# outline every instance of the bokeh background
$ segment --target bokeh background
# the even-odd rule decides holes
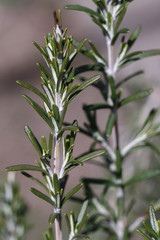
[[[53,17],[52,13],[53,9],[61,8],[63,27],[68,27],[68,33],[73,35],[79,41],[86,37],[99,46],[100,51],[106,54],[105,46],[105,42],[100,31],[85,14],[81,13],[64,10],[66,4],[80,3],[89,6],[93,5],[91,0],[58,0],[0,0],[0,174],[3,174],[5,166],[23,163],[33,164],[37,157],[35,152],[24,133],[23,126],[27,123],[38,138],[42,135],[48,136],[49,131],[43,122],[21,96],[22,92],[28,94],[27,90],[23,89],[16,84],[16,80],[21,80],[29,82],[38,87],[40,86],[40,73],[35,63],[39,61],[43,62],[38,50],[33,46],[32,41],[35,41],[41,45],[44,45],[44,37],[48,32],[52,32],[53,22]],[[160,0],[135,0],[130,5],[126,16],[122,24],[132,30],[140,23],[142,27],[142,31],[140,36],[134,47],[136,50],[160,48]],[[118,79],[136,70],[144,69],[145,73],[141,79],[135,81],[133,85],[129,85],[129,91],[134,91],[133,87],[137,87],[137,84],[141,88],[150,87],[154,87],[154,92],[145,103],[140,117],[136,117],[139,110],[139,106],[133,108],[135,114],[131,121],[130,113],[123,113],[121,117],[122,133],[124,137],[129,136],[128,132],[124,131],[126,125],[132,125],[132,120],[137,127],[152,107],[160,106],[160,57],[154,57],[134,64],[126,70],[124,70],[118,74]],[[17,173],[17,178],[20,182],[22,194],[28,203],[30,212],[29,221],[34,225],[25,239],[42,240],[42,231],[46,230],[48,226],[47,219],[50,209],[43,201],[39,200],[29,192],[29,188],[35,185]],[[76,98],[70,106],[66,121],[72,121],[77,118],[81,127],[85,119],[81,106],[84,102],[93,103],[101,100],[99,93],[91,87]],[[97,176],[101,173],[91,165],[86,165],[85,167],[79,168],[72,173],[69,180],[68,188],[78,183],[80,177],[88,175]],[[88,150],[89,143],[89,139],[79,134],[76,141],[75,156],[77,156],[83,152]],[[102,111],[100,114],[99,120],[103,126],[105,122],[105,115]],[[82,57],[74,62],[76,65],[83,63],[86,59]],[[149,160],[145,164],[149,166],[151,164]],[[129,160],[128,167],[132,164]],[[148,188],[148,195],[151,188]]]

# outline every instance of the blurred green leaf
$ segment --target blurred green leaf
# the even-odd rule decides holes
[[[126,77],[120,81],[116,84],[116,88],[120,87],[121,85],[135,77],[139,76],[139,75],[144,73],[145,72],[141,70],[139,71],[138,71]]]
[[[109,82],[111,90],[111,98],[114,102],[115,101],[117,96],[116,97],[116,92],[115,81],[113,77],[111,76],[109,76]]]
[[[83,219],[85,215],[88,204],[88,200],[84,201],[84,202],[79,213],[77,220],[77,224],[80,225],[83,220]]]
[[[131,31],[127,28],[122,28],[124,29],[120,29],[114,36],[112,40],[111,44],[114,45],[116,41],[120,34],[125,34],[130,32]]]
[[[89,184],[95,184],[109,186],[117,186],[116,183],[115,183],[112,181],[107,179],[95,178],[82,178],[82,182]]]
[[[130,49],[131,48],[138,37],[140,33],[141,29],[141,27],[139,24],[129,38],[127,44],[128,42],[128,49]]]
[[[127,6],[124,6],[123,10],[121,12],[118,17],[114,30],[115,34],[116,34],[121,23],[125,15],[127,8]]]
[[[54,237],[53,231],[52,227],[49,227],[48,231],[44,232],[43,235],[44,239],[47,240],[55,240]]]
[[[123,106],[133,101],[134,101],[145,98],[146,97],[150,95],[153,91],[153,89],[149,88],[151,89],[144,90],[130,96],[120,101],[122,102],[119,103],[119,107]]]
[[[160,50],[158,49],[154,49],[156,50],[152,50],[140,51],[134,52],[127,55],[123,58],[121,66],[123,67],[132,62],[135,61],[149,57],[154,56],[160,55]]]
[[[104,66],[101,64],[87,64],[85,65],[81,65],[83,66],[76,67],[75,72],[75,76],[81,73],[83,73],[89,71],[98,71],[103,72]]]
[[[152,109],[146,119],[142,127],[138,133],[137,136],[142,135],[144,133],[145,133],[150,129],[154,119],[155,119],[157,113],[157,109]]]
[[[159,158],[160,156],[160,148],[154,144],[148,141],[145,141],[145,146],[148,147],[154,152],[158,155]]]
[[[59,214],[58,213],[54,213],[50,215],[49,220],[49,224],[53,224],[55,220]]]
[[[149,170],[136,175],[128,180],[124,183],[124,186],[128,186],[137,182],[148,179],[158,176],[160,173],[160,169],[156,169],[152,170]]]
[[[80,234],[76,234],[72,239],[73,240],[78,238],[81,239],[85,239],[90,240],[90,238],[84,235]]]
[[[109,137],[111,135],[113,127],[114,127],[116,120],[116,116],[115,112],[111,112],[111,114],[109,115],[106,127],[106,136]]]
[[[111,109],[112,106],[106,103],[96,103],[98,104],[85,105],[85,109],[88,111],[97,110],[103,109],[107,109],[107,108]]]

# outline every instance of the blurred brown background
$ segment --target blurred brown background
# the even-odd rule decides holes
[[[92,6],[91,0],[80,0],[82,1],[71,0],[0,0],[0,172],[2,175],[3,171],[6,166],[21,163],[28,163],[33,164],[37,157],[36,153],[24,133],[23,126],[27,123],[31,128],[36,136],[47,135],[49,131],[43,122],[21,96],[22,93],[31,94],[17,85],[15,81],[19,79],[24,81],[29,82],[38,87],[40,86],[40,74],[38,69],[35,64],[38,61],[42,61],[40,54],[32,44],[33,40],[42,45],[44,44],[44,37],[47,33],[52,31],[53,21],[52,10],[61,8],[62,12],[62,19],[63,27],[68,27],[68,33],[73,35],[76,39],[80,40],[84,37],[92,39],[95,44],[100,46],[100,52],[105,52],[105,43],[100,31],[85,14],[81,13],[64,10],[64,5],[76,3]],[[133,29],[140,23],[142,27],[142,32],[137,42],[134,47],[136,50],[160,48],[160,0],[134,0],[130,6],[123,23],[124,26]],[[18,180],[20,180],[22,193],[29,203],[30,210],[30,219],[32,223],[36,220],[34,228],[26,239],[30,239],[30,236],[36,240],[42,239],[42,232],[48,227],[47,220],[48,213],[51,209],[42,201],[33,196],[29,191],[30,186],[34,184],[17,173]],[[160,86],[160,57],[154,57],[137,63],[128,68],[128,72],[141,69],[145,70],[144,78],[142,82],[149,87],[153,87],[155,90],[145,106],[144,112],[154,106],[160,106],[160,100],[159,96]],[[98,98],[101,101],[99,94],[95,89],[91,88],[82,94],[71,104],[67,118],[68,121],[79,120],[79,125],[83,125],[84,117],[81,107],[83,102],[91,103],[96,102]],[[87,151],[89,139],[79,135],[77,139],[77,144],[75,154],[76,156],[84,151]],[[72,173],[69,183],[74,185],[78,182],[80,177],[88,173],[88,169],[84,167]],[[90,173],[93,177],[95,169],[90,166]],[[126,74],[125,70],[118,74],[120,77]],[[83,59],[79,59],[76,64],[82,63]],[[103,123],[103,113],[102,116],[102,125]]]

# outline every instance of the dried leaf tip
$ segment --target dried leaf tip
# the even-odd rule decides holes
[[[53,14],[55,25],[56,27],[58,25],[60,29],[61,27],[61,12],[59,8],[58,10],[58,17],[56,11],[57,10],[53,10]]]

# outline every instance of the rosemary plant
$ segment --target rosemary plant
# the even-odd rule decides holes
[[[25,126],[25,132],[38,154],[39,158],[35,165],[30,165],[26,164],[7,167],[6,171],[20,171],[25,176],[37,183],[45,191],[40,191],[39,189],[31,188],[31,192],[51,205],[53,209],[49,217],[49,222],[51,225],[44,235],[44,240],[58,240],[89,239],[89,235],[99,230],[105,234],[109,239],[124,240],[128,239],[145,217],[140,217],[131,223],[129,216],[132,206],[127,207],[126,200],[126,190],[135,183],[147,179],[154,177],[160,174],[160,169],[155,169],[146,171],[139,174],[133,173],[133,176],[124,179],[124,162],[132,153],[144,147],[147,147],[158,153],[157,148],[150,139],[160,134],[160,123],[155,123],[157,109],[151,109],[144,123],[132,140],[125,145],[122,141],[120,134],[119,112],[123,107],[130,103],[147,97],[152,93],[152,89],[147,89],[136,92],[129,96],[125,96],[122,90],[123,85],[128,81],[132,80],[134,76],[139,76],[143,71],[139,71],[131,74],[120,80],[119,81],[117,75],[118,71],[136,61],[148,57],[156,55],[160,55],[160,50],[152,50],[131,52],[131,49],[139,35],[141,29],[139,25],[131,34],[129,28],[121,28],[121,24],[131,0],[92,0],[96,7],[96,11],[86,7],[78,5],[70,5],[66,6],[67,9],[80,11],[87,13],[95,24],[99,26],[102,31],[106,45],[106,56],[103,56],[93,42],[89,40],[89,47],[84,46],[86,39],[80,42],[67,35],[67,29],[62,30],[60,11],[58,11],[58,15],[54,12],[55,27],[53,29],[53,34],[49,33],[45,39],[45,47],[40,47],[35,41],[34,44],[44,58],[47,67],[37,63],[41,73],[42,86],[43,92],[28,83],[17,81],[18,84],[31,91],[42,100],[44,106],[40,106],[27,95],[23,95],[27,101],[43,119],[50,128],[50,133],[48,139],[44,136],[41,137],[41,143],[35,136],[29,126]],[[83,127],[79,127],[76,119],[72,124],[65,124],[65,116],[70,102],[82,91],[91,84],[99,90],[104,100],[103,102],[89,105],[85,104],[83,108],[88,121]],[[66,193],[65,188],[67,181],[69,172],[76,167],[82,165],[83,163],[102,154],[103,163],[102,165],[106,172],[107,177],[97,178],[83,178],[82,182]],[[73,153],[76,135],[79,130],[84,134],[92,138],[93,142],[87,154],[74,158]],[[63,235],[62,222],[62,211],[64,204],[71,198],[77,199],[83,204],[77,218],[71,210],[65,217],[69,232],[67,237]],[[79,51],[93,62],[93,63],[77,67],[73,67],[73,61]],[[106,127],[102,131],[97,120],[98,110],[103,109],[107,112]],[[74,77],[87,71],[97,71],[102,75],[97,75],[89,79],[83,77],[79,77],[82,82],[77,84]],[[154,232],[153,236],[158,236],[159,232],[155,219],[153,207],[150,207],[152,231],[148,228],[150,232]],[[36,171],[40,172],[45,182],[43,182],[25,171]],[[85,189],[85,196],[79,199],[73,196],[84,185]],[[86,211],[89,200],[90,206],[94,208],[94,213],[88,218]],[[103,190],[99,195],[93,189],[92,184],[95,184]],[[117,45],[117,39],[122,35],[118,52],[115,52],[115,45]],[[110,195],[110,189],[114,190],[115,196],[114,202]],[[143,236],[147,236],[146,235],[140,230]],[[100,146],[101,151],[96,149]],[[55,227],[53,232],[52,223]]]
[[[37,165],[17,165],[6,168],[7,171],[21,171],[23,175],[33,180],[46,191],[47,195],[35,188],[31,188],[31,192],[48,203],[54,208],[48,220],[50,224],[55,224],[55,238],[51,228],[44,235],[45,240],[51,239],[62,240],[62,218],[62,208],[66,201],[82,187],[81,183],[76,186],[67,193],[64,194],[65,187],[67,182],[68,174],[72,169],[95,157],[104,154],[105,150],[97,150],[81,156],[78,158],[74,158],[73,151],[76,134],[79,130],[77,121],[73,121],[73,124],[69,126],[63,126],[64,120],[68,105],[77,95],[87,87],[99,80],[101,76],[97,75],[87,80],[80,84],[73,84],[74,80],[75,69],[71,66],[74,59],[85,43],[86,39],[83,40],[77,48],[73,48],[72,43],[73,40],[71,36],[67,36],[67,28],[63,32],[61,24],[60,11],[58,11],[58,17],[55,11],[54,14],[55,26],[53,29],[53,34],[49,33],[45,39],[45,48],[41,47],[36,43],[33,43],[42,55],[46,63],[48,70],[39,63],[36,64],[40,68],[43,93],[30,84],[21,81],[17,81],[18,84],[39,96],[43,102],[43,107],[42,107],[26,95],[23,95],[27,101],[44,120],[51,130],[49,137],[48,144],[45,136],[41,136],[41,144],[37,139],[29,126],[25,126],[24,130],[30,141],[39,155],[39,161],[35,161]],[[88,238],[80,234],[81,229],[86,219],[85,211],[87,206],[87,202],[84,202],[77,220],[74,217],[73,212],[66,216],[66,219],[69,231],[69,239]],[[40,180],[29,174],[26,170],[41,172],[45,183],[41,182]],[[68,135],[63,133],[69,131]]]
[[[157,109],[150,110],[143,125],[135,135],[131,141],[128,140],[125,146],[120,135],[119,111],[125,106],[130,103],[147,97],[152,93],[153,89],[147,89],[136,92],[132,95],[126,97],[122,88],[125,83],[132,80],[134,76],[139,76],[143,71],[139,71],[131,74],[123,79],[119,80],[117,76],[118,71],[136,61],[148,57],[160,54],[160,50],[156,50],[138,51],[132,52],[131,49],[140,34],[141,27],[137,26],[131,34],[129,28],[121,28],[121,24],[129,5],[133,1],[125,0],[121,1],[115,0],[92,0],[96,7],[97,11],[81,5],[67,5],[65,9],[80,11],[84,12],[90,16],[92,20],[102,31],[106,45],[106,56],[103,56],[93,42],[89,41],[90,48],[83,46],[80,51],[84,55],[92,61],[92,64],[86,64],[77,68],[75,74],[81,74],[87,71],[99,71],[104,78],[93,84],[100,92],[105,102],[87,105],[86,103],[83,108],[88,121],[81,129],[80,127],[81,132],[92,138],[93,142],[90,149],[94,150],[99,145],[106,150],[106,154],[103,158],[103,163],[96,163],[106,169],[106,173],[107,177],[98,178],[82,178],[85,187],[86,197],[90,202],[95,211],[90,217],[86,226],[85,232],[87,235],[99,230],[104,233],[110,239],[116,239],[120,240],[128,239],[135,230],[139,224],[143,221],[144,217],[140,217],[131,223],[129,214],[131,214],[132,204],[128,211],[126,200],[126,190],[135,183],[143,180],[151,178],[160,174],[160,169],[155,169],[146,171],[139,174],[134,173],[127,179],[124,178],[124,163],[131,154],[141,148],[147,147],[157,152],[157,147],[151,142],[151,138],[160,134],[160,123],[155,123],[155,118],[157,113]],[[101,127],[97,121],[97,117],[100,109],[104,109],[108,114],[108,118],[106,118],[106,128],[101,131]],[[102,189],[102,191],[99,195],[94,191],[93,184]],[[118,54],[115,50],[115,45],[118,45],[117,40],[121,36]],[[110,195],[110,188],[114,191],[115,200]],[[79,42],[75,40],[73,42],[76,47],[80,46]],[[85,77],[81,77],[81,81],[85,81]],[[124,131],[130,131],[128,128]],[[83,199],[78,200],[83,201]]]
[[[0,186],[0,239],[5,240],[21,240],[23,239],[28,227],[26,221],[27,210],[27,206],[24,200],[20,195],[19,187],[15,181],[15,173],[8,173],[6,178],[3,179]]]

